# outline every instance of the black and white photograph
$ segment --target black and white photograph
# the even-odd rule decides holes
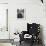
[[[0,0],[0,46],[46,46],[46,0]]]
[[[21,8],[19,9],[17,9],[17,19],[21,20],[25,20],[26,18],[26,14],[25,9]]]
[[[24,18],[24,9],[17,9],[17,18]]]

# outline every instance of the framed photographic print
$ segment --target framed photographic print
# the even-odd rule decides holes
[[[23,9],[17,9],[17,19],[25,19],[25,10]]]

